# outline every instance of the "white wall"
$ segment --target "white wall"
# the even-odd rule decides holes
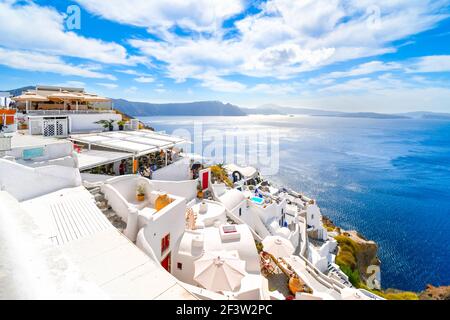
[[[0,190],[8,192],[18,200],[23,201],[65,188],[80,186],[82,182],[78,169],[69,167],[59,166],[47,166],[36,168],[32,168],[13,162],[2,159],[0,159]]]
[[[185,229],[185,223],[186,201],[184,198],[176,197],[172,195],[168,195],[175,200],[174,201],[153,215],[153,220],[148,222],[148,224],[143,228],[144,232],[145,240],[152,249],[156,258],[159,261],[164,260],[161,258],[165,257],[167,252],[173,252]],[[161,239],[168,234],[170,234],[170,245],[168,250],[161,257]],[[139,242],[135,244],[142,249],[146,246]],[[173,259],[172,255],[172,269],[175,268]]]
[[[307,224],[314,227],[314,229],[319,229],[322,225],[322,220],[321,222],[322,216],[320,210],[318,206],[314,204],[315,205],[308,205],[306,209]]]
[[[30,161],[43,161],[71,156],[73,149],[73,145],[70,141],[54,143],[44,144],[44,140],[42,145],[29,146],[19,147],[15,147],[13,146],[12,150],[7,152],[6,154],[13,157],[17,159],[22,159],[23,151],[27,149],[40,148],[44,148],[44,156],[36,158]]]
[[[82,132],[97,131],[101,131],[105,129],[99,124],[94,123],[101,120],[115,120],[114,126],[115,130],[119,129],[116,122],[122,120],[122,116],[120,114],[110,113],[100,113],[98,114],[72,114],[68,115],[69,121],[69,132],[73,133]]]
[[[189,201],[197,197],[197,188],[198,180],[174,181],[170,181],[150,180],[151,185],[153,186],[154,190],[159,191],[166,192],[173,195],[185,198]]]
[[[166,167],[161,168],[152,173],[152,179],[156,180],[169,181],[184,181],[190,179],[190,163],[189,159],[182,159],[171,164]]]

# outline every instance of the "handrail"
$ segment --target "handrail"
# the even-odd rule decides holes
[[[100,109],[91,109],[89,110],[30,110],[29,109],[28,114],[33,115],[56,115],[75,114],[88,114],[109,113],[115,113],[114,110]]]

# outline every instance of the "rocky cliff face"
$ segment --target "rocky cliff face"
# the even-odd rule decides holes
[[[380,266],[380,261],[377,255],[378,247],[374,241],[370,241],[366,239],[356,231],[345,231],[338,227],[336,227],[332,221],[326,217],[323,217],[323,224],[328,231],[333,235],[338,242],[338,252],[335,262],[341,267],[342,271],[348,275],[354,286],[367,285],[367,280],[380,279],[379,275],[370,277],[376,271],[376,267]],[[368,269],[370,266],[375,266],[373,270]]]
[[[354,253],[356,262],[356,266],[358,270],[360,275],[361,281],[367,285],[367,281],[371,275],[372,275],[373,271],[368,271],[369,266],[380,266],[381,262],[377,255],[378,248],[377,244],[373,241],[368,240],[364,238],[359,234],[355,231],[344,231],[342,235],[353,241],[356,245],[356,249]]]
[[[450,300],[450,286],[447,286],[435,287],[431,285],[428,285],[426,289],[426,290],[421,293],[420,292],[419,298],[422,300]]]
[[[372,265],[378,266],[382,263],[377,256],[378,246],[374,241],[367,240],[364,236],[355,231],[345,231],[338,227],[327,217],[323,217],[323,224],[331,234],[335,233],[335,237],[339,244],[338,254],[336,258],[336,262],[349,277],[353,284],[358,287],[366,287],[371,275],[367,273],[367,268]],[[426,289],[420,293],[410,292],[393,289],[392,288],[374,292],[387,299],[398,300],[450,300],[450,286],[435,287],[429,284]]]

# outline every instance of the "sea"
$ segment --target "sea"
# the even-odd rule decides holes
[[[381,278],[383,288],[419,291],[424,290],[427,284],[437,285],[450,285],[450,120],[386,119],[351,118],[308,116],[255,116],[240,117],[142,117],[141,120],[160,132],[190,134],[193,139],[207,145],[212,139],[201,139],[209,131],[217,135],[253,136],[257,133],[276,136],[273,140],[267,139],[267,144],[275,144],[273,157],[278,157],[278,169],[268,178],[278,184],[287,186],[316,199],[324,215],[328,217],[337,225],[348,230],[356,230],[367,238],[378,243],[381,262]],[[257,145],[264,145],[264,141],[257,141]]]

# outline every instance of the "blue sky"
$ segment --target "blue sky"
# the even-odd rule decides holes
[[[90,91],[116,98],[124,98],[137,101],[164,102],[207,100],[219,100],[247,107],[255,107],[266,104],[350,111],[396,112],[421,110],[450,112],[450,0],[251,0],[128,0],[24,1],[0,0],[0,90],[29,85],[43,84],[81,86]]]

